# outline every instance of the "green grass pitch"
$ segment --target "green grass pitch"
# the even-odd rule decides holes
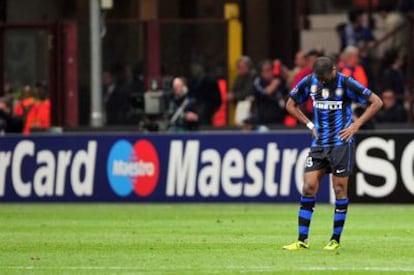
[[[282,251],[281,246],[296,239],[297,204],[1,204],[0,209],[0,274],[276,274],[408,274],[414,272],[414,205],[351,205],[342,240],[342,248],[337,252],[327,252],[322,250],[331,233],[333,207],[329,205],[317,205],[311,228],[311,250],[298,252]]]

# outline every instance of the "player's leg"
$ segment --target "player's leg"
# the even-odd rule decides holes
[[[325,173],[325,168],[320,170],[310,171],[305,173],[304,178],[304,184],[302,190],[302,195],[300,201],[300,207],[298,215],[298,240],[292,244],[282,247],[287,250],[298,250],[302,249],[309,248],[309,244],[308,240],[310,225],[316,201],[316,195],[318,191],[321,178]]]
[[[335,203],[334,219],[333,224],[333,231],[329,244],[324,248],[327,250],[336,250],[339,246],[340,240],[344,227],[345,222],[347,215],[348,206],[349,202],[348,197],[348,186],[349,176],[352,172],[353,159],[354,151],[354,144],[348,144],[334,149],[332,153],[332,171],[333,173],[332,178],[332,182],[336,200]]]
[[[305,173],[304,178],[304,184],[302,190],[302,194],[300,202],[300,207],[298,215],[298,232],[299,230],[298,240],[307,243],[308,241],[309,229],[316,201],[316,195],[319,189],[319,185],[322,178],[325,173],[325,168],[320,170],[310,171]]]
[[[334,241],[339,244],[340,242],[340,238],[342,234],[345,222],[347,215],[348,205],[349,203],[347,194],[348,186],[348,177],[341,177],[333,176],[332,181],[336,199],[335,204],[334,220],[333,229],[333,233],[331,237],[331,241]]]
[[[314,208],[316,201],[316,195],[318,191],[320,182],[322,178],[326,171],[326,167],[327,163],[323,156],[323,149],[319,150],[312,150],[309,155],[306,161],[305,168],[304,180],[304,184],[302,188],[302,195],[300,201],[300,207],[298,215],[298,241],[293,243],[289,245],[284,246],[283,248],[289,250],[297,250],[309,247],[308,238],[309,234],[309,230]]]

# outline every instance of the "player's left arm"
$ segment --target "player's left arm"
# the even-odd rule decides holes
[[[356,134],[360,127],[375,115],[381,108],[383,104],[382,100],[375,93],[371,93],[371,94],[368,98],[369,105],[362,115],[347,128],[341,130],[340,135],[340,139],[343,140],[349,140],[352,136]]]

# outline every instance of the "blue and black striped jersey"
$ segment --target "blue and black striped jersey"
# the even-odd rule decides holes
[[[298,104],[305,103],[310,96],[313,102],[314,122],[318,138],[312,141],[312,147],[322,147],[337,146],[345,144],[339,137],[341,130],[348,127],[352,122],[352,112],[351,105],[353,101],[357,102],[361,104],[366,104],[372,92],[372,91],[362,85],[351,77],[348,77],[338,72],[332,83],[323,84],[312,74],[302,79],[293,90],[291,90],[289,96]],[[353,138],[348,141],[352,142]]]

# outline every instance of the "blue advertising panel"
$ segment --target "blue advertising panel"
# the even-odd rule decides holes
[[[298,133],[282,134],[268,133],[264,134],[222,133],[223,134],[149,135],[63,135],[19,137],[3,137],[0,146],[0,200],[4,202],[17,201],[61,201],[138,202],[297,202],[303,181],[304,165],[310,142],[310,133]],[[323,202],[329,202],[329,190],[327,177],[325,178],[317,200]]]

